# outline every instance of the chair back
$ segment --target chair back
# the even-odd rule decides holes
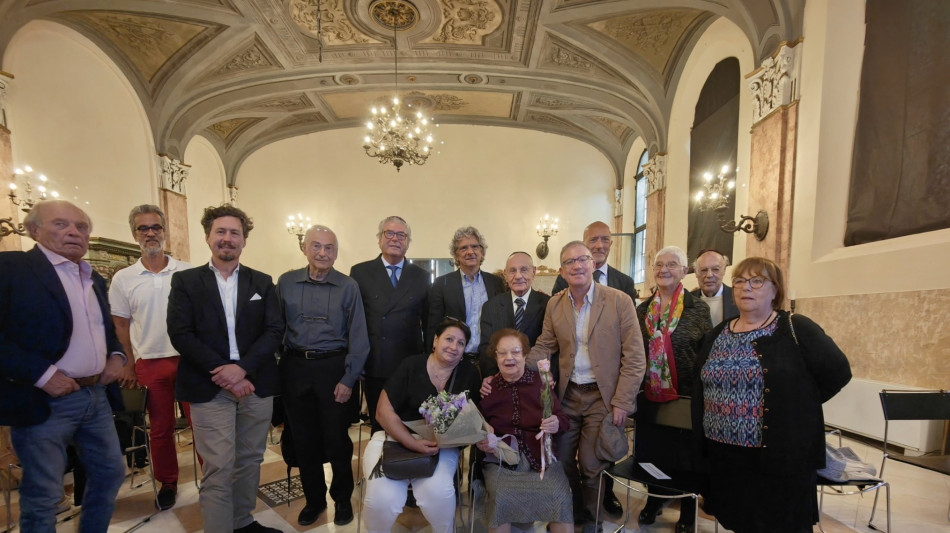
[[[950,420],[950,390],[883,390],[879,393],[881,398],[883,412],[885,420]]]
[[[638,425],[643,424],[655,425],[687,430],[692,430],[691,409],[691,397],[682,396],[669,402],[658,403],[647,400],[641,392],[637,398],[637,411],[634,416]]]
[[[124,412],[132,414],[145,413],[147,401],[148,388],[143,386],[131,389],[121,388],[121,395],[124,405]]]

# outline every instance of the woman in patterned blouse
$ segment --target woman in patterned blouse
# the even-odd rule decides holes
[[[793,315],[780,309],[785,299],[784,274],[769,258],[749,257],[735,266],[732,275],[735,302],[740,311],[739,317],[716,327],[706,338],[699,354],[700,378],[692,402],[693,429],[704,463],[709,465],[709,486],[705,494],[705,510],[714,515],[721,524],[737,533],[809,533],[818,517],[815,471],[824,466],[824,427],[821,404],[836,394],[851,378],[850,366],[844,354],[816,323],[801,315]]]

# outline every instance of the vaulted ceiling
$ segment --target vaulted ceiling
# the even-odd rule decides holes
[[[405,101],[430,110],[440,124],[468,124],[526,128],[569,136],[598,148],[610,161],[619,177],[632,142],[640,135],[653,150],[665,150],[668,118],[678,75],[703,30],[721,16],[730,20],[747,36],[757,63],[771,54],[782,41],[800,38],[804,0],[120,0],[0,0],[0,54],[20,27],[36,18],[62,23],[92,40],[121,68],[137,92],[148,115],[158,151],[179,159],[192,136],[203,135],[217,147],[231,183],[242,161],[260,147],[291,136],[363,125],[370,105],[393,94],[394,33],[374,18],[373,11],[395,13],[407,27],[397,33],[400,93]]]

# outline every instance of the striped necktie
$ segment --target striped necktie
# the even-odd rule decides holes
[[[525,301],[521,298],[516,298],[515,301],[517,308],[515,312],[515,330],[521,331],[524,317],[524,313]]]

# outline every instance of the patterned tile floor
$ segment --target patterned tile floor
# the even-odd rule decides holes
[[[933,533],[950,533],[950,521],[946,518],[950,499],[950,477],[894,462],[888,462],[886,477],[891,484],[892,526],[894,532]],[[143,533],[191,533],[203,530],[195,482],[189,433],[184,433],[179,452],[180,474],[178,502],[173,509],[154,515],[136,531]],[[863,496],[827,496],[822,517],[824,529],[827,533],[868,532],[867,522],[873,501],[872,494]],[[356,521],[344,527],[337,527],[332,522],[332,510],[323,514],[315,524],[305,527],[296,525],[296,517],[304,504],[302,499],[269,508],[259,497],[255,515],[257,521],[288,533],[299,531],[350,533],[358,531]],[[119,533],[127,530],[155,512],[150,484],[134,489],[126,482],[119,494],[117,508],[108,532]],[[633,493],[630,500],[631,516],[625,531],[659,532],[672,531],[679,511],[670,510],[661,515],[655,524],[637,529],[636,514],[643,505],[643,496]],[[286,468],[280,455],[279,446],[268,446],[261,472],[262,484],[286,478]],[[418,510],[408,509],[400,516],[394,532],[430,532],[424,518]],[[851,447],[863,460],[880,465],[881,451],[846,438],[844,444]],[[699,532],[708,533],[716,531],[716,524],[711,518],[700,513]],[[74,518],[58,525],[57,533],[75,533],[77,522]],[[882,530],[886,529],[882,500],[875,523]],[[0,509],[0,528],[6,529],[7,518],[6,509]],[[622,502],[625,498],[623,488],[616,484],[615,489]],[[544,526],[537,523],[531,531],[541,533],[545,531]],[[14,492],[12,514],[17,517],[18,509]],[[358,431],[356,427],[350,430],[355,443],[358,438]],[[353,503],[356,510],[358,495],[354,493]],[[364,446],[369,434],[365,429],[363,441]],[[460,522],[458,531],[468,531]],[[475,531],[486,531],[478,524]],[[607,522],[611,530],[618,525]],[[358,463],[354,455],[354,472]],[[327,466],[327,477],[331,475]]]

